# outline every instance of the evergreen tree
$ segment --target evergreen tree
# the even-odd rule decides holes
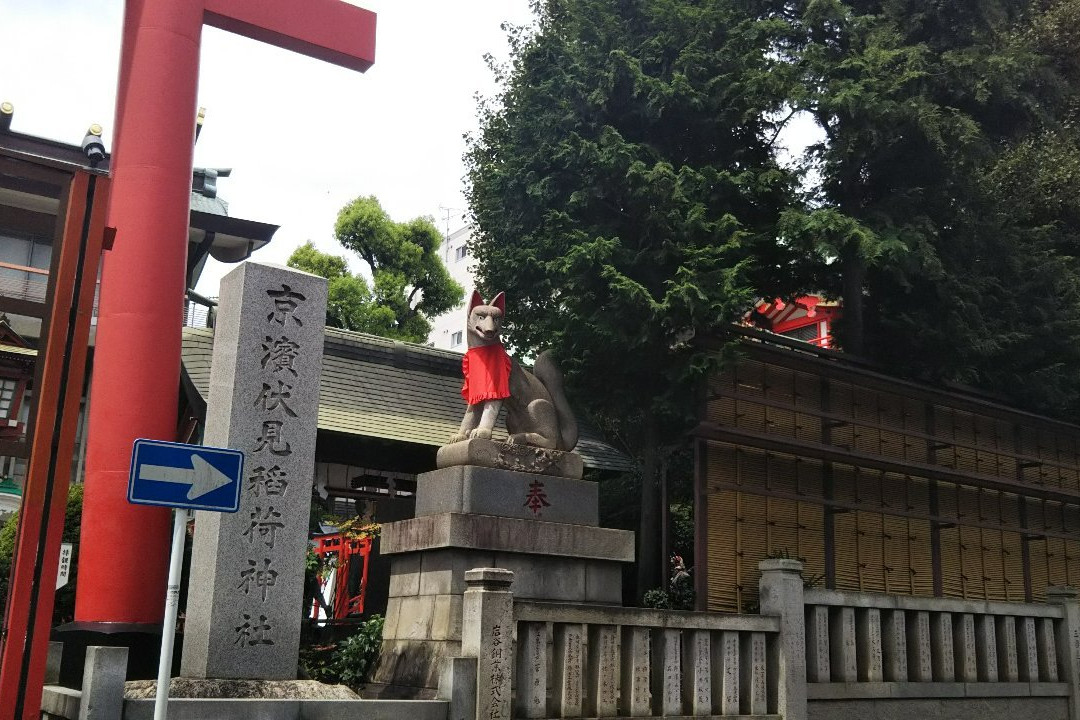
[[[1078,14],[1076,1],[1005,0],[935,3],[912,0],[806,0],[789,8],[790,35],[784,40],[784,56],[802,73],[804,91],[792,97],[795,106],[813,113],[827,138],[807,154],[822,181],[807,210],[785,214],[784,237],[805,249],[815,247],[829,258],[821,285],[844,299],[844,319],[838,331],[843,349],[867,356],[904,374],[977,384],[1041,411],[1063,411],[1080,400],[1080,301],[1075,237],[1077,134],[1070,120],[1076,107]]]
[[[796,180],[774,161],[775,118],[796,74],[772,50],[787,25],[766,4],[736,0],[550,0],[536,3],[537,27],[511,30],[512,63],[499,71],[503,91],[494,103],[481,106],[481,128],[467,152],[470,206],[479,229],[473,248],[484,290],[507,290],[508,341],[520,349],[554,348],[563,365],[574,399],[641,461],[641,515],[638,531],[638,593],[660,586],[658,464],[665,447],[683,442],[695,408],[693,383],[713,357],[691,341],[724,332],[750,305],[759,288],[775,295],[797,289],[793,248],[776,242],[776,223],[792,195]]]

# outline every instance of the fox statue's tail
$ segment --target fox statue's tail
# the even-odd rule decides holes
[[[556,410],[559,428],[559,443],[557,449],[561,450],[570,451],[576,446],[578,438],[578,427],[575,418],[566,398],[563,388],[563,377],[561,372],[553,359],[550,351],[543,351],[535,360],[532,371],[534,376],[544,385],[551,397]]]

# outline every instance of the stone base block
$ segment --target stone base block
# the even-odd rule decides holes
[[[465,587],[464,572],[475,567],[499,567],[516,573],[512,589],[516,598],[525,600],[563,602],[585,604],[617,605],[621,603],[621,564],[615,561],[556,558],[508,553],[491,553],[487,555],[488,562],[477,562],[477,554],[451,550],[440,550],[393,558],[391,571],[392,595],[388,598],[383,638],[408,639],[460,639],[462,597]],[[419,582],[399,580],[403,577],[419,577]]]
[[[461,652],[461,642],[424,640],[384,640],[378,661],[371,677],[372,694],[365,692],[364,696],[391,697],[410,699],[433,699],[437,691],[444,658],[458,657]]]
[[[570,524],[470,514],[443,513],[383,525],[381,540],[381,553],[387,555],[451,547],[472,550],[479,550],[630,562],[634,561],[634,532]]]
[[[441,447],[438,451],[436,460],[437,468],[465,465],[469,465],[577,479],[583,476],[583,459],[575,453],[535,447],[522,444],[511,444],[482,439],[470,439]]]
[[[443,659],[460,655],[462,632],[461,624],[466,571],[476,568],[503,568],[515,573],[511,590],[516,599],[600,605],[620,605],[622,598],[622,563],[634,561],[634,533],[582,525],[473,514],[442,513],[384,525],[381,540],[382,552],[391,556],[391,575],[382,649],[372,685],[384,697],[428,698],[435,694]]]
[[[461,641],[462,595],[439,594],[437,595],[413,595],[388,598],[383,631],[383,639],[419,640],[444,640]]]
[[[416,517],[427,516],[450,512],[468,513],[591,526],[598,526],[598,486],[595,482],[469,465],[457,465],[417,475]]]
[[[358,695],[345,685],[332,685],[313,680],[289,680],[283,681],[263,680],[190,678],[174,677],[169,680],[169,698],[248,698],[271,699],[358,699]],[[138,680],[125,682],[124,698],[156,698],[157,680]]]
[[[400,702],[377,699],[272,699],[256,698],[174,698],[169,701],[168,720],[339,720],[343,718],[369,718],[381,720],[446,720],[449,702],[436,700]],[[154,699],[128,699],[124,701],[123,720],[151,720],[154,716]]]

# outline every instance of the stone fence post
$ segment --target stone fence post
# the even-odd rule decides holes
[[[789,559],[767,559],[759,563],[760,614],[778,616],[780,620],[779,640],[769,650],[767,676],[776,679],[769,682],[769,705],[786,720],[807,720],[807,708],[804,591],[802,573],[804,563]]]
[[[461,652],[464,657],[476,658],[476,719],[481,720],[510,720],[511,683],[513,662],[513,594],[510,589],[514,576],[512,571],[496,568],[481,568],[465,571],[466,587],[463,597],[462,638]]]
[[[88,646],[86,652],[81,699],[79,713],[79,720],[114,720],[122,717],[124,692],[128,661],[128,648],[122,647]]]
[[[1049,587],[1046,592],[1046,602],[1062,606],[1063,613],[1062,620],[1058,623],[1055,640],[1058,653],[1059,679],[1068,683],[1069,690],[1068,699],[1070,720],[1080,720],[1080,604],[1078,600],[1079,593],[1074,587]]]

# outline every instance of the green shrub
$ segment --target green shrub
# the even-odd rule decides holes
[[[384,618],[380,615],[375,615],[361,625],[358,632],[340,643],[335,653],[336,662],[342,683],[356,689],[364,682],[378,657],[383,635]]]
[[[344,684],[356,690],[366,681],[370,672],[373,668],[381,646],[384,618],[380,615],[373,615],[369,619],[357,626],[356,632],[338,643],[310,645],[301,648],[300,663],[304,672],[309,678],[332,684]]]

